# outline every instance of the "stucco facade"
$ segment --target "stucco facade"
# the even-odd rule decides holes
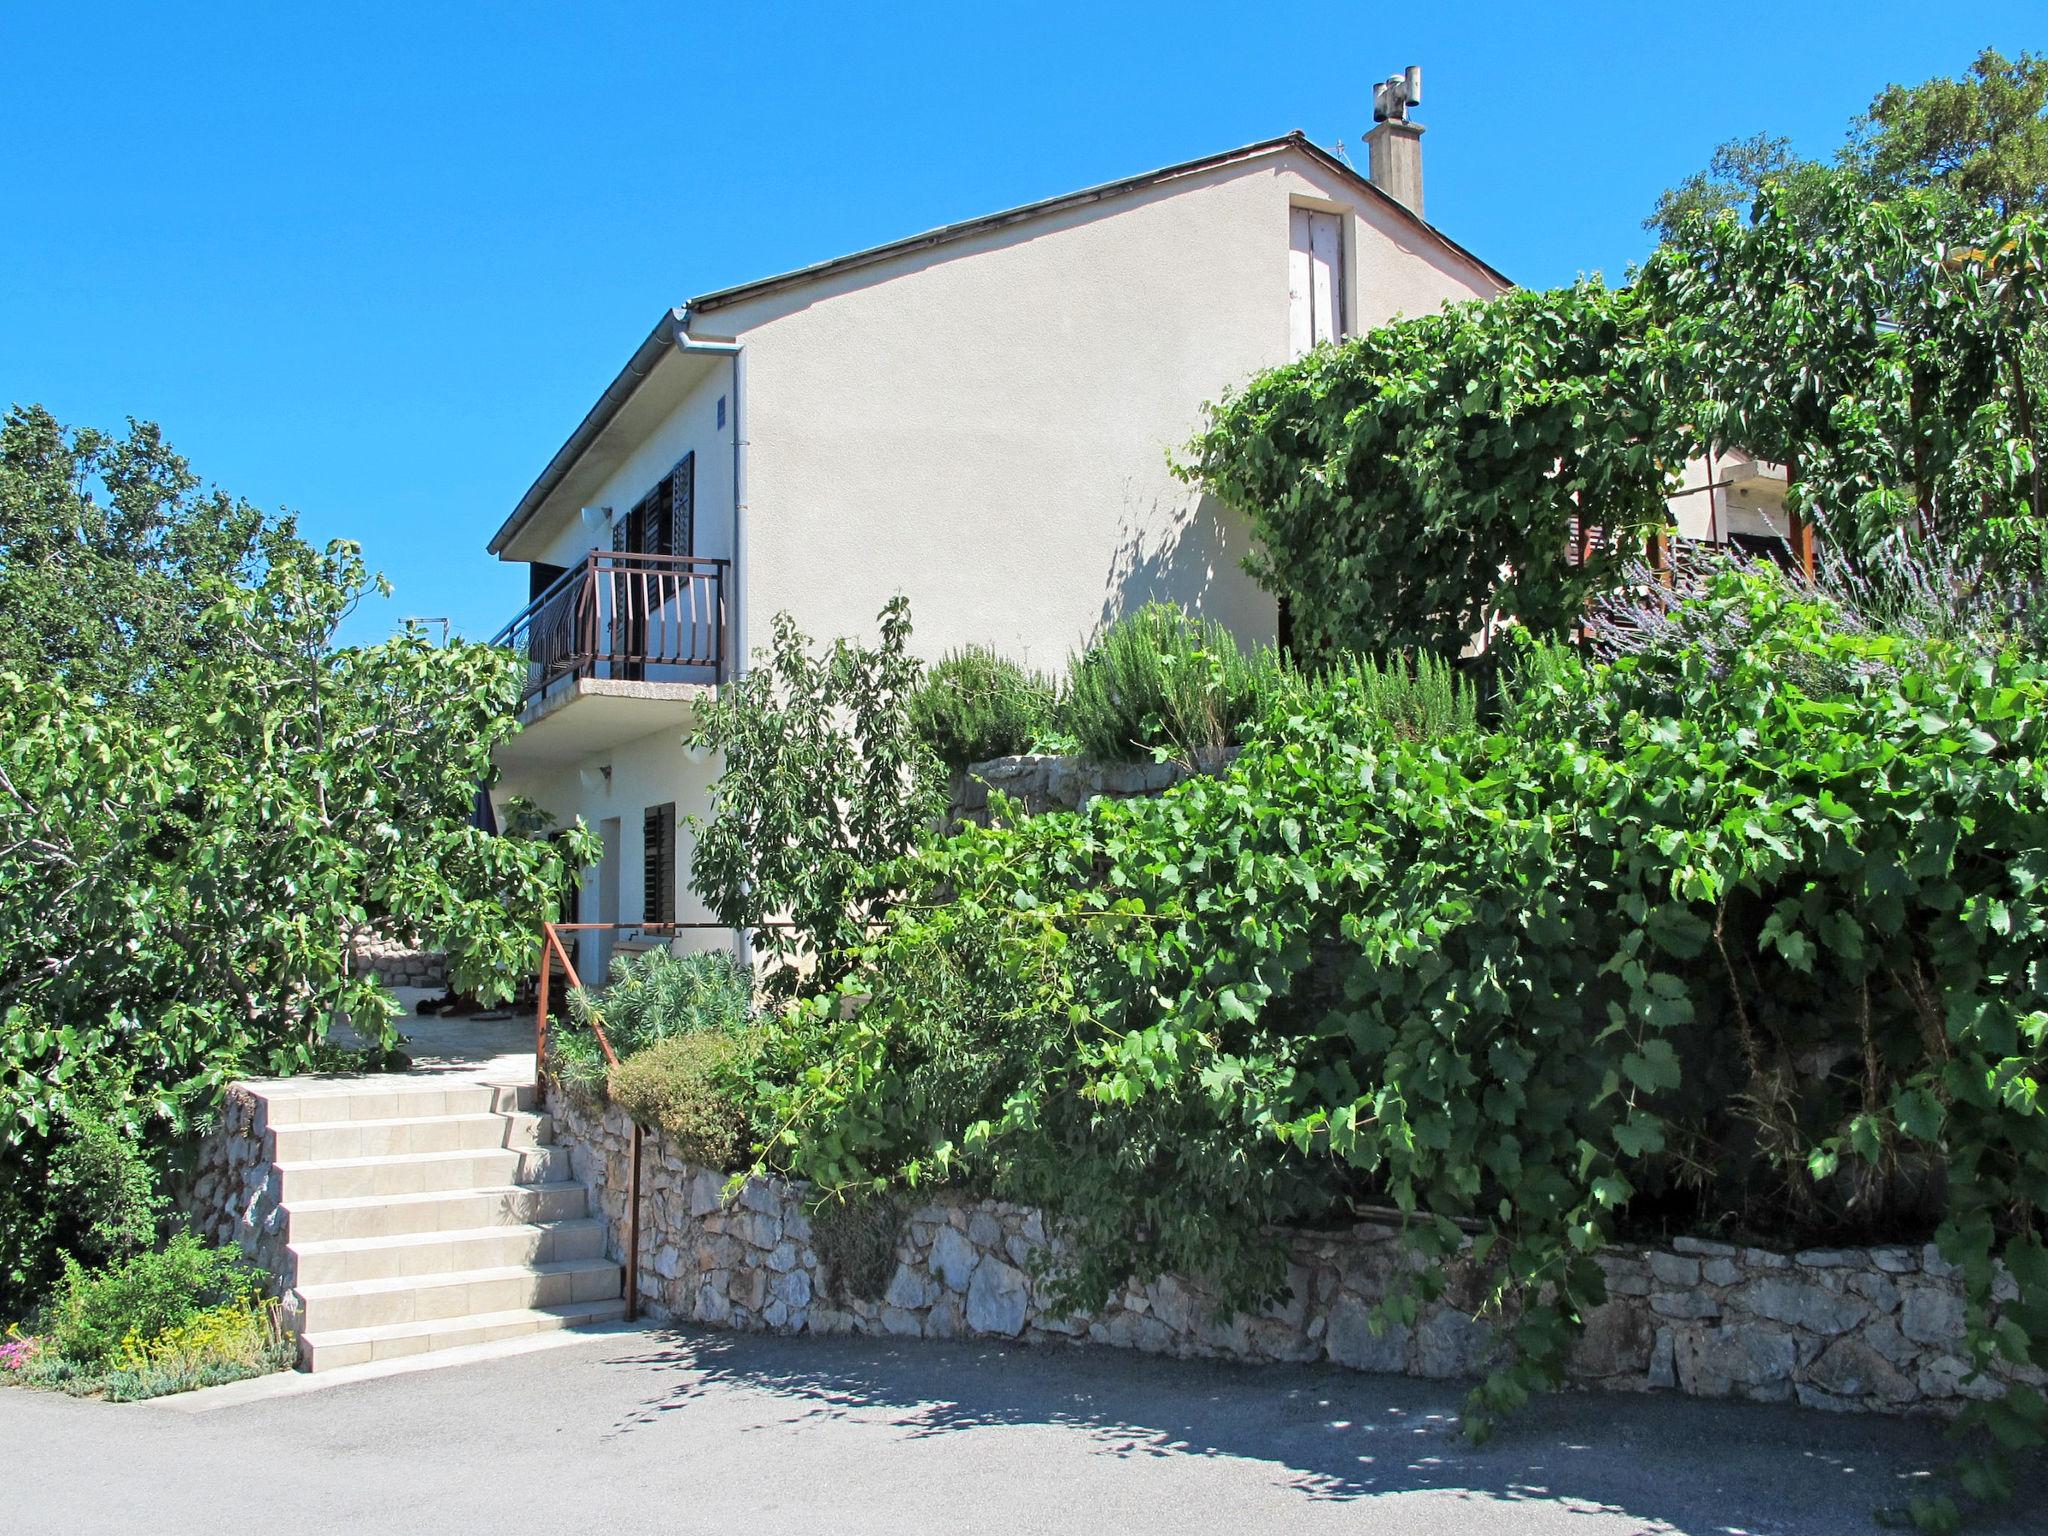
[[[492,546],[503,558],[569,567],[611,537],[600,508],[622,515],[686,453],[695,454],[695,555],[731,560],[729,666],[766,640],[772,614],[787,610],[810,636],[872,635],[877,610],[895,592],[908,596],[920,655],[980,643],[1052,672],[1117,617],[1156,597],[1217,618],[1248,642],[1274,639],[1276,603],[1243,572],[1244,523],[1174,476],[1170,458],[1201,425],[1203,404],[1290,355],[1290,215],[1300,207],[1340,216],[1345,332],[1501,290],[1504,280],[1305,141],[1291,138],[692,302],[676,326],[689,343],[664,346],[621,385],[600,430],[567,449]],[[715,766],[686,762],[675,703],[646,711],[647,733],[610,721],[579,751],[578,703],[507,747],[499,792],[534,798],[563,820],[621,821],[623,866],[585,881],[583,915],[597,917],[601,884],[617,878],[621,921],[640,919],[637,836],[643,806],[668,801],[700,813]]]

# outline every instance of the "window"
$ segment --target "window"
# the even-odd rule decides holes
[[[676,859],[675,806],[673,802],[646,808],[643,814],[644,862],[643,923],[670,923],[676,920]]]
[[[1290,209],[1289,295],[1290,301],[1290,357],[1299,357],[1318,344],[1336,340],[1343,334],[1344,299],[1342,277],[1343,255],[1341,215],[1302,208]]]
[[[613,551],[670,555],[688,555],[694,553],[694,451],[685,455],[664,478],[623,517],[616,521],[613,528]]]

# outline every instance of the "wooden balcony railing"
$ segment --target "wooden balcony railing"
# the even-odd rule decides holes
[[[716,682],[723,680],[726,648],[729,562],[724,559],[592,550],[583,563],[564,573],[495,636],[493,643],[520,651],[529,662],[524,698],[533,699],[566,677],[638,681]]]

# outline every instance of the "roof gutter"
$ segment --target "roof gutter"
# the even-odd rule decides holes
[[[522,498],[487,546],[488,553],[499,556],[555,491],[579,459],[605,431],[637,390],[670,350],[715,355],[735,355],[738,343],[696,340],[688,335],[689,310],[671,307],[663,315]]]

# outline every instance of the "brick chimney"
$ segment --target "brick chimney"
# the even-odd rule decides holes
[[[1366,136],[1369,155],[1369,180],[1420,218],[1424,212],[1422,163],[1420,141],[1424,127],[1410,120],[1409,110],[1421,102],[1421,72],[1419,66],[1409,66],[1403,73],[1378,84],[1374,90],[1374,126]]]

